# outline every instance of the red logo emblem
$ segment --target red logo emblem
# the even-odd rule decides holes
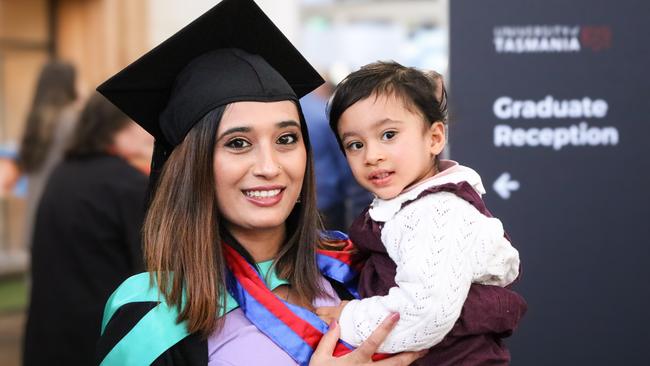
[[[611,27],[607,26],[585,26],[581,28],[580,37],[580,43],[583,48],[589,48],[595,51],[601,51],[610,48],[612,43],[612,32]]]

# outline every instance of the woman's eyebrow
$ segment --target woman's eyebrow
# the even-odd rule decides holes
[[[219,141],[225,137],[232,134],[239,133],[246,133],[251,131],[251,127],[242,126],[240,127],[234,127],[227,130],[222,133],[217,139],[217,141]]]
[[[218,142],[225,137],[232,134],[239,133],[247,133],[252,131],[252,127],[242,126],[234,127],[227,130],[222,133],[217,139]],[[298,122],[291,120],[286,120],[288,121],[283,121],[276,123],[276,127],[279,128],[295,127],[300,128],[300,124]]]
[[[286,120],[288,121],[283,121],[276,123],[276,127],[281,128],[291,127],[295,127],[300,128],[300,124],[297,122],[293,120]]]

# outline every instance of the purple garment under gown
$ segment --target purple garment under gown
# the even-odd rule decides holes
[[[269,338],[257,329],[245,316],[241,308],[237,308],[226,315],[223,328],[217,333],[213,333],[208,339],[208,366],[227,365],[233,366],[256,365],[276,365],[281,366],[298,364]],[[334,298],[316,298],[313,303],[313,307],[330,306],[337,306],[340,301],[336,293],[328,282],[323,279],[322,283],[327,293]]]

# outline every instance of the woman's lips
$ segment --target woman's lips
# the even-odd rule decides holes
[[[269,207],[274,205],[281,201],[283,196],[284,188],[282,187],[257,187],[252,189],[242,190],[242,192],[248,201],[258,206],[263,207]]]

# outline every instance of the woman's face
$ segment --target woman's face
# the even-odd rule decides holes
[[[225,111],[218,128],[214,156],[214,173],[216,185],[216,192],[220,214],[226,219],[231,231],[239,231],[284,229],[284,224],[299,197],[305,173],[307,157],[300,126],[300,120],[297,108],[292,101],[268,102],[238,102],[230,104]]]

